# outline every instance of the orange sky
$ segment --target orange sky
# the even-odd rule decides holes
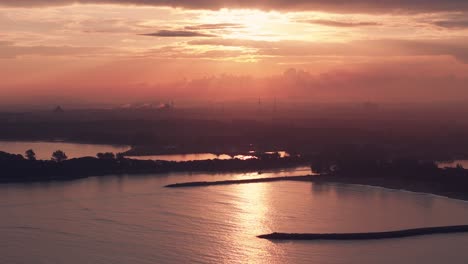
[[[407,100],[443,100],[468,99],[468,3],[464,0],[422,0],[380,1],[360,0],[343,2],[338,0],[258,1],[177,0],[173,1],[143,0],[72,1],[60,0],[9,0],[0,2],[0,103],[11,102],[25,103],[31,100],[68,100],[78,102],[124,102],[181,98],[226,100],[244,97],[274,96],[305,100],[374,100],[378,101]],[[173,7],[165,6],[169,2]]]

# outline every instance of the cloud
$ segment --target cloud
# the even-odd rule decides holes
[[[391,47],[395,49],[399,52],[403,54],[413,55],[420,56],[440,56],[447,55],[452,56],[461,62],[468,63],[468,45],[465,44],[468,43],[468,38],[457,38],[459,39],[443,40],[383,40],[372,42],[377,45],[381,44],[387,47]]]
[[[303,11],[308,10],[328,11],[341,13],[384,12],[386,13],[395,11],[412,12],[432,12],[455,11],[468,11],[468,1],[464,0],[381,0],[377,1],[373,0],[355,0],[351,1],[335,0],[280,0],[262,1],[240,0],[174,0],[170,1],[166,0],[1,0],[0,5],[5,6],[19,6],[26,7],[37,6],[35,7],[58,5],[69,5],[74,3],[91,4],[128,4],[141,5],[164,6],[179,7],[191,9],[209,9],[232,8],[257,8],[270,10],[274,9]]]
[[[200,59],[223,60],[229,58],[233,58],[241,56],[246,54],[246,52],[241,50],[212,49],[207,51],[199,51],[191,49],[178,46],[167,46],[163,47],[150,50],[144,53],[145,56],[163,58],[192,59]]]
[[[19,46],[12,42],[6,41],[0,41],[0,58],[6,59],[10,59],[15,58],[19,56],[36,55],[41,56],[93,56],[109,54],[113,50],[109,48],[93,47],[84,47],[62,46]]]
[[[276,47],[281,44],[279,43],[285,43],[286,41],[275,42],[240,39],[217,38],[212,38],[214,39],[199,40],[195,40],[191,41],[188,42],[189,45],[205,45],[216,46],[239,47],[262,48],[267,47]]]
[[[443,20],[434,22],[433,24],[440,27],[454,29],[461,29],[468,28],[468,19],[463,19],[461,20]]]
[[[328,20],[319,19],[315,20],[308,20],[298,21],[301,22],[326,26],[335,27],[355,27],[374,26],[378,26],[382,24],[375,22],[348,22],[342,21]]]
[[[160,30],[158,31],[153,33],[139,34],[144,36],[163,37],[214,37],[217,35],[203,33],[194,31],[180,30]]]
[[[286,41],[279,41],[275,42],[248,40],[226,39],[216,39],[199,40],[189,41],[188,45],[204,45],[234,47],[243,47],[257,49],[256,54],[262,56],[289,57],[333,56],[352,57],[360,56],[371,57],[412,56],[451,56],[464,63],[468,63],[468,38],[441,40],[409,40],[389,39],[367,40],[352,41],[347,43],[331,42]]]
[[[65,26],[66,29],[72,31],[81,31],[87,33],[115,33],[138,32],[142,32],[142,30],[148,30],[148,29],[138,25],[139,20],[112,19],[96,18],[91,19],[79,20],[68,22]],[[29,26],[34,28],[34,25]]]
[[[185,29],[188,30],[211,30],[224,29],[231,28],[229,29],[235,28],[233,29],[240,28],[244,28],[244,26],[240,24],[230,23],[217,23],[215,24],[205,24],[190,26],[186,26]]]

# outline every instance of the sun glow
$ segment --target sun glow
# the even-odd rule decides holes
[[[286,23],[289,23],[288,17],[280,12],[268,12],[250,9],[222,9],[218,11],[206,13],[200,17],[200,23],[209,24],[230,23],[228,24],[238,25],[237,29],[225,32],[225,36],[238,39],[263,40],[275,41],[280,40],[277,28]]]
[[[56,98],[58,90],[63,95],[93,101],[104,96],[126,104],[130,95],[145,101],[148,96],[218,98],[217,91],[222,91],[226,97],[253,94],[272,93],[273,89],[289,96],[310,96],[317,99],[320,94],[327,100],[344,97],[347,92],[335,92],[335,87],[342,87],[342,81],[356,86],[345,89],[354,95],[353,88],[364,94],[376,87],[388,86],[388,94],[382,93],[383,100],[387,100],[388,95],[404,89],[394,87],[440,87],[442,92],[447,87],[464,87],[468,73],[467,44],[468,28],[464,26],[465,13],[444,12],[434,13],[374,13],[365,8],[360,12],[337,12],[312,8],[274,8],[284,4],[291,5],[288,1],[262,1],[258,2],[232,1],[231,8],[218,9],[220,5],[208,6],[214,1],[180,1],[186,3],[177,8],[160,5],[123,5],[133,1],[47,1],[5,1],[0,4],[0,77],[4,90],[0,89],[0,99],[19,100],[23,94],[29,94],[32,100],[37,96]],[[228,96],[227,87],[235,86],[229,78],[212,87],[216,84],[193,85],[191,89],[159,86],[166,83],[185,84],[187,80],[223,74],[252,77],[251,89],[246,89],[245,93],[232,88],[232,94]],[[402,75],[402,65],[408,65],[408,78],[398,83],[378,83],[380,76],[388,74],[389,78]],[[289,68],[297,68],[299,72],[312,73],[297,76],[298,80],[282,75]],[[134,1],[141,3],[165,3],[169,1]],[[73,2],[86,3],[97,2],[110,4],[64,4]],[[38,8],[38,3],[56,3]],[[119,92],[107,93],[112,88],[119,87]],[[15,3],[5,7],[6,2]]]

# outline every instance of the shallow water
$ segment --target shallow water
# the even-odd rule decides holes
[[[303,182],[283,182],[173,189],[162,187],[167,184],[179,182],[249,178],[308,174],[307,167],[298,171],[267,172],[261,175],[232,173],[228,174],[182,173],[154,176],[118,176],[98,177],[66,182],[59,182],[0,185],[0,227],[2,235],[0,242],[0,263],[466,263],[468,259],[468,234],[439,235],[376,241],[358,241],[272,242],[256,238],[260,234],[274,232],[350,232],[391,230],[416,227],[461,224],[468,224],[468,203],[436,196],[361,186],[337,184],[315,184]]]
[[[91,156],[95,157],[97,153],[102,152],[110,152],[117,153],[126,151],[130,148],[126,146],[98,145],[100,144],[82,144],[63,142],[20,141],[0,141],[0,151],[16,154],[24,155],[26,150],[33,149],[36,154],[36,158],[39,159],[47,160],[51,158],[53,152],[57,150],[61,150],[65,152],[68,158],[76,158],[80,157]]]

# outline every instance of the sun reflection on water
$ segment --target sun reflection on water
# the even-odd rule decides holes
[[[232,247],[238,249],[242,259],[234,260],[234,262],[243,263],[263,263],[267,259],[272,259],[268,256],[274,255],[278,255],[279,248],[275,247],[275,244],[265,240],[259,239],[251,239],[258,235],[271,232],[271,228],[270,217],[271,211],[269,199],[271,194],[267,184],[260,183],[252,184],[235,186],[237,192],[240,198],[235,206],[238,208],[232,216],[237,222],[236,224],[239,228],[238,232],[234,233],[231,239]],[[231,260],[224,263],[232,263],[233,260]],[[247,241],[248,247],[245,246]]]

